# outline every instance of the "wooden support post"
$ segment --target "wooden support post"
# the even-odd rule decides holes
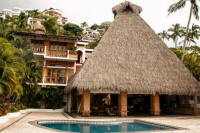
[[[70,113],[71,113],[71,92],[69,92],[69,94],[67,96],[67,112]]]
[[[55,83],[57,83],[57,77],[58,79],[57,74],[58,69],[55,69]]]
[[[46,67],[43,67],[43,69],[42,76],[43,74],[42,79],[42,83],[46,83],[47,81],[47,71],[48,71]],[[47,86],[46,85],[42,85],[43,88]]]
[[[197,95],[194,95],[194,102],[193,115],[198,115],[199,113],[197,106],[198,102],[197,104]]]
[[[160,115],[160,100],[159,95],[157,92],[155,95],[151,95],[150,100],[150,107],[151,107],[150,111],[151,115],[156,115],[154,116]]]
[[[120,92],[120,94],[118,96],[118,105],[119,115],[123,117],[127,116],[127,92]]]
[[[90,116],[90,91],[83,91],[82,98],[82,116]]]

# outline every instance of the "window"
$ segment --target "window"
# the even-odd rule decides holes
[[[61,83],[60,70],[57,70],[57,82],[60,83]]]
[[[63,68],[62,72],[62,76],[63,78],[65,74],[65,70]]]
[[[57,43],[55,43],[55,50],[57,50]]]
[[[54,84],[55,80],[55,71],[56,70],[52,69],[52,81]]]
[[[57,46],[58,46],[56,42],[55,44],[55,56],[57,56]]]
[[[53,43],[51,41],[51,56],[53,56],[53,49],[54,51],[53,47]]]
[[[62,73],[62,77],[61,75],[62,79],[61,77],[61,83],[65,84],[64,83],[65,81],[64,80],[65,74],[65,70],[63,68]]]
[[[48,69],[48,77],[50,77],[51,71],[51,69]]]
[[[57,77],[60,77],[60,70],[58,70],[57,73]]]
[[[51,70],[52,69],[48,69],[48,73],[47,82],[50,83]]]
[[[35,41],[35,49],[37,49],[37,41]]]
[[[62,51],[62,44],[60,43],[59,47],[59,51]]]
[[[51,44],[51,51],[55,50],[53,48],[53,44]]]
[[[66,48],[66,47],[67,46],[63,46],[63,56],[67,55],[65,54]]]

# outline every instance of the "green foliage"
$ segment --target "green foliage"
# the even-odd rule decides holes
[[[25,11],[28,13],[28,17],[38,18],[36,17],[38,17],[40,13],[38,9],[33,9],[35,10],[31,10]]]
[[[21,103],[10,103],[12,104],[8,104],[7,107],[9,113],[13,112],[17,112],[21,110],[28,108]]]
[[[90,28],[94,30],[99,29],[104,29],[106,32],[107,30],[111,24],[112,23],[108,21],[104,21],[106,22],[102,22],[100,25],[94,24],[90,27]]]
[[[32,31],[30,26],[27,24],[28,16],[24,13],[22,13],[18,16],[14,16],[12,17],[8,16],[7,15],[5,19],[0,18],[0,37],[1,37],[5,38],[9,40],[13,38],[12,37],[9,32],[10,31],[17,31],[30,32]]]
[[[64,35],[65,34],[66,35],[76,37],[74,36],[78,37],[76,36],[82,36],[83,34],[83,29],[78,26],[78,25],[72,23],[68,23],[63,26],[63,27],[65,31]]]
[[[12,44],[7,41],[6,39],[0,38],[0,97],[4,99],[0,99],[3,102],[9,102],[18,100],[22,99],[22,101],[27,101],[24,103],[29,103],[33,102],[34,98],[37,94],[40,88],[37,84],[41,79],[41,73],[42,67],[39,58],[35,57],[30,47],[30,42],[24,39],[20,38],[16,38],[16,40],[11,40]]]
[[[44,25],[44,26],[46,30],[47,34],[52,34],[56,35],[58,31],[58,27],[57,20],[55,17],[48,17],[50,18],[46,18],[48,19],[41,23]]]
[[[46,102],[45,103],[46,108],[56,109],[57,108],[61,108],[63,105],[64,91],[64,87],[48,87],[46,88],[42,88],[40,92],[39,91],[37,98],[38,96],[38,100]]]
[[[197,80],[200,81],[200,47],[196,46],[192,46],[190,47],[186,47],[185,56],[183,63],[184,63],[184,64],[190,71]],[[182,53],[182,48],[178,49],[172,48],[174,49],[171,49],[177,56],[180,60],[181,59]]]
[[[171,5],[170,5],[168,10],[169,14],[175,12],[180,9],[185,7],[186,3],[186,0],[181,0],[177,2]]]
[[[162,32],[158,33],[158,34],[163,41],[164,41],[164,39],[170,40],[168,39],[170,38],[168,32],[164,30]]]
[[[21,84],[23,79],[25,75],[25,63],[22,57],[22,54],[19,49],[15,48],[11,43],[8,43],[8,41],[2,38],[0,38],[0,89],[1,91],[0,96],[8,98],[18,99],[23,93],[23,88]]]
[[[186,3],[188,0],[179,0],[179,1],[169,6],[168,11],[169,15],[170,14],[179,10],[180,10],[180,9],[185,7]],[[198,15],[199,11],[199,8],[197,2],[197,0],[189,0],[191,5],[192,5],[191,9],[192,7],[192,12],[196,19],[198,20],[199,18],[199,13]]]
[[[107,30],[111,24],[111,22],[107,21],[102,23],[101,23],[99,27],[101,29],[105,29],[106,32]]]
[[[88,27],[88,26],[87,22],[83,21],[85,22],[81,23],[81,28]]]
[[[98,44],[101,39],[100,37],[100,39],[89,43],[86,47],[90,49],[94,49]]]
[[[178,43],[178,39],[180,39],[184,34],[184,27],[180,26],[180,24],[174,24],[176,25],[172,25],[172,27],[168,29],[169,34],[169,38],[171,38],[175,44],[175,48],[177,48]]]
[[[30,41],[26,40],[22,38],[16,38],[16,40],[12,42],[16,48],[17,47],[22,53],[22,56],[24,60],[26,65],[25,70],[25,75],[22,82],[23,90],[23,94],[22,98],[23,102],[29,106],[31,106],[32,103],[34,103],[34,98],[37,94],[40,89],[40,86],[38,86],[38,82],[42,81],[41,80],[42,66],[40,62],[41,62],[40,58],[39,58],[35,56],[30,48]],[[28,104],[31,103],[30,105]]]
[[[93,30],[95,30],[99,28],[100,26],[96,24],[93,24],[90,28]]]
[[[181,59],[182,63],[184,61],[185,51],[185,49],[187,42],[194,42],[194,40],[190,40],[188,41],[189,37],[190,37],[189,32],[189,28],[192,16],[193,14],[198,21],[199,17],[199,14],[198,16],[199,8],[197,2],[197,0],[180,0],[179,1],[169,6],[168,12],[169,14],[175,12],[180,9],[185,7],[186,3],[187,2],[189,1],[190,3],[190,9],[188,21],[186,29],[185,40],[184,38],[182,52],[183,53]]]
[[[162,40],[167,39],[167,40],[172,39],[175,45],[175,48],[177,48],[177,45],[183,43],[183,39],[182,41],[181,39],[185,38],[186,34],[186,27],[180,26],[180,24],[174,24],[176,25],[171,25],[173,26],[166,31],[165,30],[157,34],[161,37]],[[186,42],[187,46],[190,46],[191,43],[196,44],[196,40],[198,40],[200,35],[200,26],[193,24],[191,28],[191,29],[188,30],[188,37],[186,38]]]

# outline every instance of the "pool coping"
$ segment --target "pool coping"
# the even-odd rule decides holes
[[[41,121],[50,122],[63,122],[68,121],[73,122],[71,121],[76,122],[77,122],[77,123],[81,121],[82,122],[88,123],[89,122],[107,122],[105,123],[110,122],[122,122],[135,121],[142,122],[142,123],[155,125],[162,126],[170,128],[174,128],[173,129],[163,130],[152,130],[149,132],[155,132],[155,133],[159,132],[163,132],[164,133],[168,131],[184,130],[190,130],[185,128],[174,126],[169,125],[165,124],[162,124],[149,121],[140,120],[136,119],[132,118],[134,119],[126,120],[110,120],[108,119],[107,121],[103,120],[89,120],[88,122],[88,119],[77,119],[61,120],[41,120],[29,121],[28,123],[34,126],[45,129],[59,132],[66,133],[79,133],[77,132],[63,131],[61,130],[50,128],[43,126],[39,125],[38,122],[43,122]],[[122,132],[125,133],[147,133],[150,131],[137,131],[135,132]],[[118,132],[111,132],[114,133],[120,133]]]

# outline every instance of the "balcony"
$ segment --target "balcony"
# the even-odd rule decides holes
[[[66,86],[67,84],[67,80],[69,80],[65,77],[60,77],[62,76],[58,77],[44,76],[43,79],[43,83],[39,83],[39,85],[46,86]]]
[[[43,56],[45,55],[44,50],[44,48],[32,48],[32,50],[34,53],[34,55]]]
[[[68,61],[75,61],[73,62],[77,61],[77,56],[78,58],[77,53],[73,52],[69,52],[71,51],[69,49],[67,52],[52,50],[51,51],[50,49],[49,54],[45,55],[44,58],[48,60],[53,60]]]

